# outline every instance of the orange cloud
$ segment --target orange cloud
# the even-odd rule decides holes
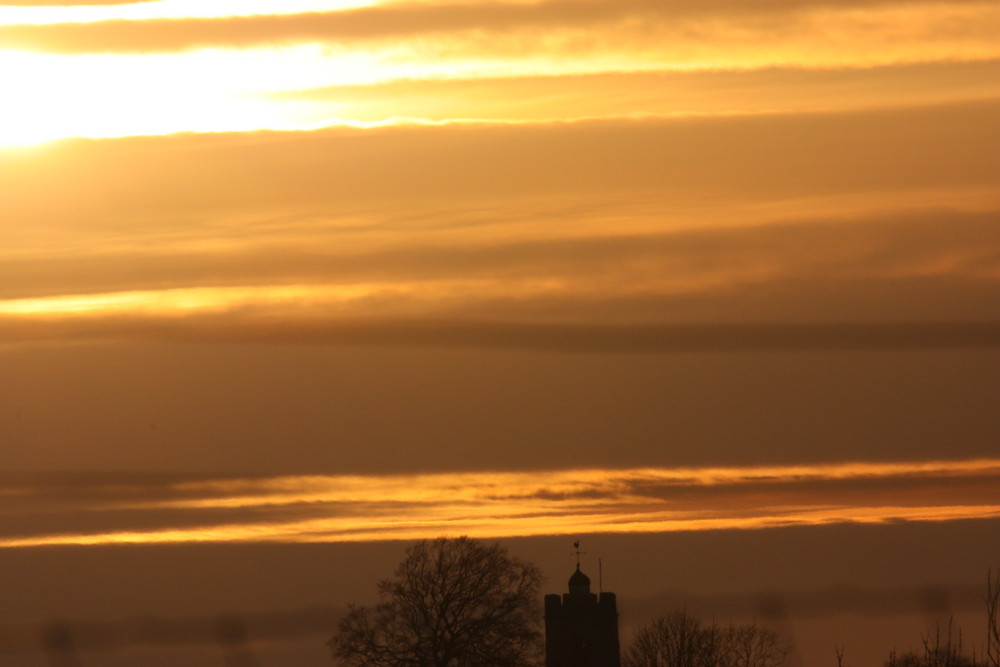
[[[779,109],[825,108],[890,103],[891,93],[877,85],[847,86],[818,97],[806,93],[786,100],[784,92],[753,91],[756,72],[782,69],[848,72],[867,82],[885,78],[864,72],[874,67],[940,65],[961,66],[1000,60],[995,34],[1000,28],[1000,11],[990,2],[787,4],[632,2],[569,2],[456,4],[396,3],[352,9],[284,15],[291,8],[233,9],[254,15],[180,19],[166,11],[170,3],[129,6],[133,12],[151,11],[148,20],[97,20],[35,25],[0,20],[0,88],[10,102],[0,109],[0,144],[27,144],[71,136],[115,137],[196,131],[301,130],[368,123],[439,122],[485,119],[495,122],[528,122],[613,116],[772,112]],[[897,85],[902,97],[934,103],[997,94],[996,77],[985,77],[970,91],[944,77],[929,72],[917,86]],[[675,87],[644,80],[641,75],[722,70],[751,74],[747,83],[728,83],[708,75],[702,87],[678,96]],[[470,96],[452,88],[457,106],[438,96],[441,81],[479,82],[512,79]],[[616,94],[586,77],[611,77]],[[539,90],[535,78],[560,79],[558,85]],[[374,95],[361,95],[352,87],[382,86]],[[413,82],[429,82],[431,87],[414,94]],[[348,87],[333,95],[329,88]]]
[[[480,538],[608,532],[619,533],[776,528],[786,526],[1000,518],[1000,459],[959,461],[824,464],[738,468],[644,469],[595,469],[528,472],[447,473],[379,476],[325,476],[177,481],[123,486],[81,483],[71,484],[74,512],[144,514],[148,523],[177,525],[129,529],[39,533],[34,529],[0,539],[0,548],[65,545],[219,542],[329,542],[424,538],[444,534],[466,534]],[[49,491],[43,477],[9,484],[29,512],[51,493],[66,494],[66,480],[57,479]],[[230,512],[232,519],[218,523],[218,511]]]

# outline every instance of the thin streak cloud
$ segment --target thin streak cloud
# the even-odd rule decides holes
[[[366,230],[346,232],[352,247],[344,253],[331,249],[339,237],[336,228],[292,231],[283,252],[255,250],[250,232],[247,250],[237,255],[195,248],[189,238],[155,258],[131,247],[86,257],[51,257],[47,248],[12,256],[1,263],[14,293],[0,300],[1,341],[92,340],[106,337],[466,346],[557,349],[754,349],[960,347],[994,347],[997,343],[997,324],[989,308],[999,274],[996,252],[987,241],[998,230],[993,213],[940,213],[858,221],[804,221],[658,234],[602,235],[562,238],[556,229],[549,240],[495,243],[482,220],[477,230],[483,240],[422,247],[415,237],[406,249],[361,252]],[[815,304],[808,295],[817,291],[853,293],[851,311]],[[922,293],[918,301],[880,305],[885,290]],[[734,319],[728,303],[739,298],[742,315]],[[19,285],[33,285],[34,296],[16,294]]]
[[[342,85],[271,94],[274,100],[337,104],[340,116],[371,122],[386,119],[386,108],[406,109],[406,117],[445,122],[456,119],[501,122],[544,122],[604,118],[719,116],[851,110],[868,108],[913,106],[1000,96],[1000,60],[923,63],[863,68],[810,68],[790,66],[750,70],[738,69],[634,72],[608,72],[567,75],[548,75],[540,73],[525,77],[405,79],[369,85]],[[595,88],[606,94],[592,95]]]
[[[870,3],[766,3],[760,4],[670,3],[647,0],[631,0],[626,2],[390,3],[375,6],[359,1],[353,9],[350,2],[343,3],[342,11],[327,11],[315,2],[302,1],[279,9],[265,3],[195,7],[179,2],[131,6],[129,14],[115,17],[146,20],[21,24],[12,16],[1,33],[8,48],[70,53],[105,52],[113,51],[139,53],[213,47],[243,47],[259,44],[318,40],[341,44],[346,41],[400,39],[424,36],[444,37],[489,31],[492,39],[524,31],[544,30],[550,34],[543,38],[534,35],[534,52],[562,41],[553,31],[623,30],[641,21],[644,31],[632,31],[630,40],[618,48],[635,49],[638,37],[646,31],[665,31],[690,43],[691,32],[729,37],[728,48],[756,32],[786,39],[805,29],[827,38],[849,27],[871,31],[871,37],[883,38],[890,23],[896,23],[893,38],[929,37],[928,27],[937,21],[937,37],[949,40],[955,33],[988,35],[986,25],[975,31],[939,28],[943,18],[962,24],[976,17],[990,25],[997,17],[989,2],[924,2],[916,4],[892,2]],[[596,42],[605,48],[616,40],[605,37]],[[825,20],[830,34],[816,28],[819,20]],[[879,43],[876,47],[884,50],[889,44]],[[154,19],[173,18],[169,23]],[[456,43],[448,39],[450,51]],[[474,40],[480,48],[486,43]]]
[[[579,104],[587,95],[518,110],[509,102],[525,95],[497,90],[489,95],[465,96],[458,107],[416,96],[383,88],[376,98],[330,96],[328,88],[446,80],[521,79],[725,70],[748,72],[782,67],[842,71],[901,65],[990,62],[1000,57],[995,35],[1000,28],[1000,10],[994,4],[950,3],[832,7],[825,5],[748,13],[677,15],[669,5],[637,3],[554,3],[495,5],[397,5],[301,15],[0,26],[0,87],[12,102],[0,110],[0,143],[11,145],[39,143],[63,137],[113,137],[190,132],[297,130],[370,123],[487,120],[500,123],[599,117],[611,114],[756,113],[771,111],[761,101],[775,98],[764,93],[730,101],[735,107],[703,111],[673,107],[669,87],[651,96],[648,84],[629,105]],[[995,87],[983,84],[963,96],[997,95]]]
[[[877,63],[926,62],[935,60],[980,60],[998,56],[995,41],[992,39],[1000,13],[992,3],[922,3],[916,9],[911,5],[821,6],[769,5],[762,10],[745,6],[720,10],[701,5],[679,7],[659,2],[597,3],[484,4],[484,5],[409,5],[407,4],[352,9],[339,12],[169,21],[108,22],[0,26],[0,38],[6,49],[68,54],[119,53],[120,55],[324,43],[331,51],[349,47],[380,51],[391,60],[414,59],[433,72],[434,61],[475,63],[481,76],[484,64],[495,61],[494,71],[509,77],[518,62],[555,73],[573,66],[573,60],[596,64],[604,70],[749,69],[783,64],[866,67]],[[760,50],[762,39],[772,43],[772,49]],[[594,71],[595,64],[575,71]]]
[[[31,529],[27,522],[0,539],[0,548],[78,545],[235,542],[343,542],[424,538],[442,534],[466,534],[478,537],[504,537],[592,533],[632,533],[773,528],[786,526],[907,521],[949,521],[1000,517],[1000,459],[960,461],[825,464],[740,468],[602,470],[598,469],[505,473],[450,473],[377,476],[323,476],[182,481],[148,487],[150,501],[135,497],[140,483],[116,492],[116,486],[87,488],[85,481],[73,510],[66,509],[66,527],[78,525],[77,515],[128,513],[141,513],[150,528],[86,532]],[[18,495],[21,509],[29,515],[45,495],[45,478],[33,477]],[[247,521],[204,522],[203,513],[220,508],[247,509]],[[163,512],[180,510],[187,515],[166,514],[172,525],[165,525]],[[61,494],[66,480],[60,478],[54,488]]]
[[[147,21],[168,19],[236,17],[245,16],[294,14],[313,11],[333,11],[367,6],[373,4],[372,0],[283,0],[279,3],[272,0],[215,0],[208,2],[196,0],[14,0],[0,2],[0,26],[11,25],[89,24],[106,21]]]

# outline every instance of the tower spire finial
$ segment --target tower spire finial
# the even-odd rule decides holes
[[[586,552],[580,550],[580,540],[576,540],[574,543],[575,552],[577,569],[581,568],[580,567],[580,556],[586,554]]]

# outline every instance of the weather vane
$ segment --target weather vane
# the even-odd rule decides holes
[[[586,552],[580,550],[580,540],[576,540],[574,543],[575,552],[576,560],[577,567],[579,568],[580,564],[580,555],[586,555]]]

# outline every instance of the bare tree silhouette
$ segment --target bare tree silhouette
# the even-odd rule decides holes
[[[963,653],[961,632],[954,629],[953,624],[953,619],[949,618],[946,633],[942,633],[940,622],[936,625],[934,633],[920,636],[923,647],[923,653],[908,652],[898,656],[893,650],[888,660],[884,663],[884,667],[981,667],[979,663],[972,657],[967,657]]]
[[[519,667],[538,663],[541,653],[541,610],[539,590],[542,579],[540,570],[534,565],[511,556],[499,544],[486,544],[464,537],[421,541],[410,547],[392,577],[378,583],[380,602],[373,608],[352,606],[329,644],[334,656],[344,664],[359,667],[476,667]]]
[[[963,654],[962,633],[953,627],[953,619],[949,618],[946,633],[942,633],[941,624],[936,625],[934,633],[920,636],[924,652],[920,653],[912,651],[899,655],[895,651],[891,652],[888,660],[884,663],[884,667],[1000,667],[1000,620],[997,615],[1000,610],[1000,574],[995,578],[991,568],[987,573],[985,601],[986,611],[986,632],[984,658],[978,661],[974,652],[971,657]]]
[[[653,620],[641,628],[632,639],[623,657],[623,667],[779,667],[785,664],[788,648],[775,632],[755,624],[720,627],[714,623],[706,625],[685,611],[676,611]]]
[[[986,663],[988,667],[1000,667],[1000,619],[998,615],[1000,604],[1000,571],[995,578],[991,567],[987,574],[986,608],[987,612],[986,645]]]

